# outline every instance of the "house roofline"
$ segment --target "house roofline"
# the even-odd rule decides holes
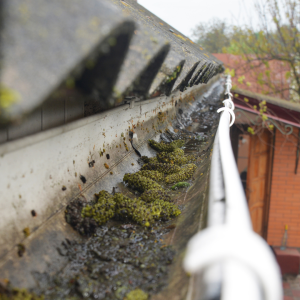
[[[294,111],[300,112],[300,104],[296,103],[290,102],[286,100],[270,96],[252,92],[247,90],[237,88],[233,90],[233,93],[241,94],[244,96],[246,96],[257,99],[259,101],[265,101],[274,105],[278,106]]]

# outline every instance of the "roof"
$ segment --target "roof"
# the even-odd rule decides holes
[[[291,102],[273,97],[260,94],[241,89],[236,89],[232,91],[233,95],[234,103],[237,109],[241,109],[248,112],[255,114],[259,114],[258,110],[254,108],[255,104],[258,108],[261,101],[266,101],[267,105],[267,112],[264,113],[268,118],[287,124],[300,128],[300,104],[292,103]]]
[[[253,62],[254,68],[250,68],[249,64],[240,56],[229,54],[218,53],[213,55],[215,56],[224,63],[225,68],[231,69],[235,69],[235,76],[232,77],[233,87],[235,86],[240,89],[249,90],[256,93],[265,94],[276,97],[284,99],[289,100],[289,83],[286,77],[286,72],[290,70],[289,66],[281,61],[275,60],[269,61],[269,65],[267,68],[263,63]],[[269,70],[271,74],[267,75]],[[240,80],[243,75],[244,79]]]
[[[144,99],[153,95],[168,94],[177,89],[182,90],[190,86],[190,79],[196,77],[192,84],[205,83],[222,69],[222,63],[202,48],[160,19],[132,0],[121,1],[117,0],[91,0],[86,3],[79,0],[72,1],[72,10],[68,0],[40,1],[29,0],[20,7],[20,0],[4,0],[3,26],[1,30],[1,55],[2,63],[0,87],[8,91],[13,99],[8,105],[0,107],[0,125],[16,122],[40,108],[46,100],[51,100],[51,95],[56,95],[58,90],[67,88],[80,89],[91,95],[96,89],[102,103],[107,103],[109,109],[119,104],[127,96],[134,96]]]
[[[300,104],[288,101],[289,97],[289,83],[285,75],[289,69],[288,66],[280,61],[270,61],[268,68],[263,64],[259,65],[257,62],[255,68],[250,69],[245,60],[244,60],[239,56],[228,54],[214,54],[219,60],[223,61],[225,67],[231,69],[235,69],[235,76],[232,77],[233,86],[232,91],[234,95],[234,102],[237,108],[255,114],[259,114],[259,111],[253,108],[254,105],[258,107],[260,101],[266,101],[267,105],[267,111],[265,114],[270,118],[293,126],[300,127]],[[275,90],[268,86],[268,82],[274,84]],[[266,71],[270,70],[271,72],[269,77],[266,76]],[[241,76],[245,76],[243,80],[239,80]]]
[[[300,112],[300,104],[292,102],[278,98],[272,96],[266,95],[261,94],[257,93],[247,90],[237,88],[233,90],[234,93],[241,94],[244,96],[254,98],[260,101],[265,101],[268,103],[284,108],[288,109],[293,111]]]

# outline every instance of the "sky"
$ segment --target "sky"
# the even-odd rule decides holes
[[[192,30],[199,22],[206,22],[213,18],[217,18],[222,20],[226,19],[230,23],[236,25],[243,25],[250,20],[255,23],[255,18],[250,19],[255,13],[254,6],[255,0],[180,0],[138,0],[138,4],[142,5],[167,23],[169,24],[185,35],[191,38]]]

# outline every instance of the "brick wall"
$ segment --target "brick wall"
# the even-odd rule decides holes
[[[270,245],[276,246],[280,246],[284,230],[284,226],[288,224],[288,235],[287,246],[292,247],[300,247],[300,163],[299,161],[298,174],[294,174],[296,155],[296,150],[298,130],[294,128],[293,136],[286,136],[282,134],[277,129],[276,133],[274,157],[272,182],[270,204],[269,219],[267,241]]]

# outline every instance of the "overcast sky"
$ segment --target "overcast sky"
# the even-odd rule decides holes
[[[232,24],[245,24],[254,14],[254,4],[255,0],[179,0],[138,0],[138,3],[142,5],[185,35],[191,37],[192,28],[193,30],[199,22],[206,22],[213,18],[225,19]]]

